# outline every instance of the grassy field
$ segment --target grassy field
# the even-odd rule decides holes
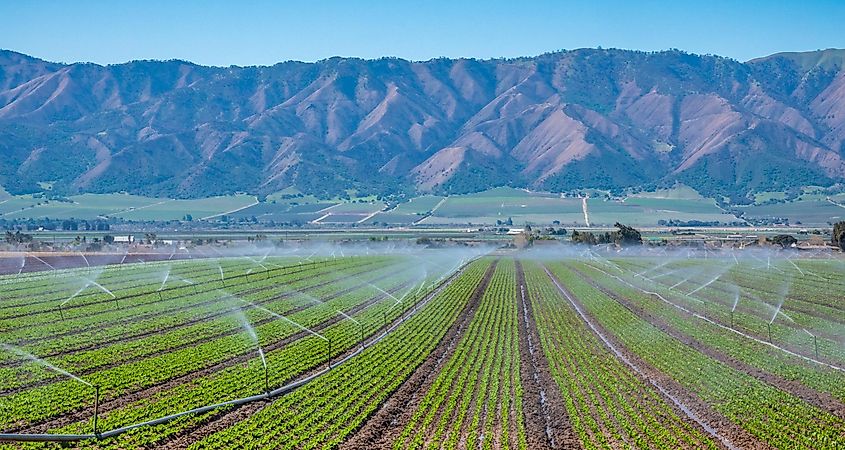
[[[427,195],[424,196],[413,198],[407,202],[398,205],[389,211],[390,213],[401,214],[422,214],[431,212],[445,197]]]
[[[189,214],[198,219],[222,214],[256,203],[255,197],[244,195],[185,200],[151,198],[125,194],[83,194],[69,197],[67,201],[51,201],[31,196],[19,196],[13,197],[0,205],[0,217],[8,219],[46,218],[57,219],[94,219],[102,217],[113,217],[131,220],[180,220]]]

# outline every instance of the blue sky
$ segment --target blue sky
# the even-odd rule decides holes
[[[441,56],[487,58],[532,55],[555,50],[597,46],[647,50],[678,48],[697,53],[712,53],[743,60],[780,51],[795,51],[834,47],[845,48],[845,0],[645,1],[596,0],[592,1],[365,1],[224,1],[154,0],[130,2],[82,0],[68,1],[0,0],[0,16],[5,17],[0,32],[0,48],[15,50],[52,61],[114,63],[137,59],[183,59],[206,65],[265,65],[287,60],[313,61],[333,56],[379,57],[392,56],[418,60]]]

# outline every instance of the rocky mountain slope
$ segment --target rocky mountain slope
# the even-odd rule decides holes
[[[375,60],[334,58],[314,63],[287,62],[268,67],[204,67],[181,61],[137,61],[119,65],[55,64],[10,51],[0,51],[0,184],[12,193],[35,192],[44,181],[61,193],[127,191],[140,194],[196,197],[238,192],[265,194],[291,186],[310,192],[329,196],[350,187],[369,193],[420,192],[466,192],[501,185],[560,191],[591,187],[617,190],[634,186],[652,187],[681,181],[709,195],[723,195],[740,202],[751,192],[811,184],[827,185],[845,180],[845,50],[778,54],[744,63],[720,57],[672,51],[652,53],[618,50],[584,49],[509,60],[437,59],[418,63],[394,58]]]

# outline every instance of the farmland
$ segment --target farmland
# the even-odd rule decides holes
[[[117,218],[129,220],[182,220],[187,214],[198,219],[217,216],[248,207],[257,201],[254,196],[238,195],[187,200],[160,198],[154,198],[125,194],[83,194],[69,197],[61,201],[26,195],[12,197],[4,199],[0,197],[0,219],[39,219],[44,218],[61,219],[78,218],[76,219]]]
[[[0,219],[8,221],[53,220],[176,221],[189,219],[200,223],[229,221],[291,226],[342,228],[365,226],[413,226],[424,228],[475,225],[494,225],[511,221],[513,226],[536,225],[558,225],[570,227],[611,226],[617,221],[631,225],[650,227],[658,226],[662,221],[699,222],[739,225],[745,222],[783,222],[810,227],[822,227],[841,219],[845,213],[845,194],[826,194],[807,188],[807,192],[787,201],[783,192],[765,192],[756,196],[757,204],[718,206],[714,199],[704,197],[689,187],[679,185],[673,188],[611,197],[607,192],[588,190],[575,195],[501,187],[474,193],[443,196],[423,195],[389,201],[371,196],[321,199],[290,188],[262,198],[244,194],[194,199],[155,198],[121,193],[103,194],[86,194],[52,198],[49,192],[12,196],[0,190]],[[781,201],[771,205],[770,200]]]
[[[85,448],[266,448],[311,449],[497,448],[834,449],[845,445],[845,259],[831,254],[795,254],[757,250],[718,253],[653,250],[609,253],[574,247],[516,252],[484,248],[426,249],[398,246],[275,249],[269,246],[196,259],[139,262],[13,274],[0,278],[0,429],[7,434],[72,439],[69,444],[9,441],[0,445],[19,449],[66,445]],[[338,214],[364,214],[365,206],[339,209]],[[422,208],[448,205],[433,197]]]

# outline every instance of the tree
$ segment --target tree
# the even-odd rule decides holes
[[[24,234],[19,231],[13,233],[10,231],[6,231],[5,238],[8,244],[19,244],[31,242],[33,241],[32,235],[28,234]]]
[[[114,237],[110,235],[104,235],[103,238],[103,242],[110,245],[114,243]]]
[[[841,250],[845,251],[845,221],[841,221],[836,223],[833,227],[832,238],[832,243],[836,246]]]
[[[576,230],[572,232],[571,237],[572,242],[577,244],[594,245],[598,244],[598,240],[594,234],[590,232],[580,232]]]
[[[787,248],[798,242],[796,238],[790,235],[783,234],[781,235],[776,235],[769,240],[775,245],[779,245],[783,248]]]
[[[640,232],[632,227],[616,222],[613,226],[617,227],[617,231],[612,232],[610,238],[615,244],[621,246],[642,245],[642,240]]]

